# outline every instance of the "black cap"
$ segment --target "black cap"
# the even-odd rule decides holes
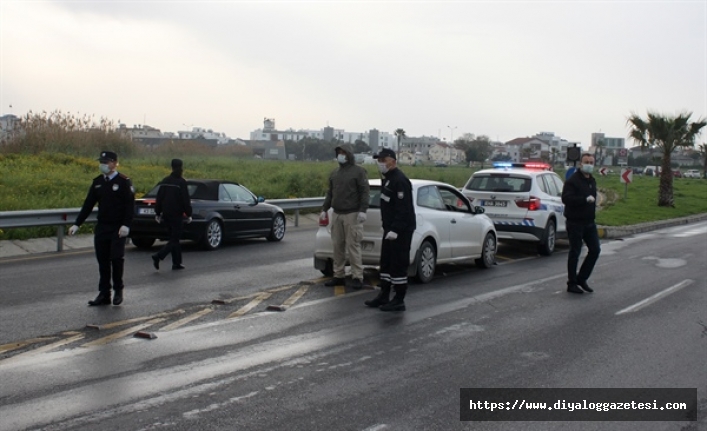
[[[183,167],[183,161],[180,159],[172,159],[171,163],[171,167],[174,169]]]
[[[382,158],[389,157],[397,161],[396,157],[396,153],[391,149],[387,148],[382,148],[378,153],[373,155],[373,159],[378,159]]]
[[[107,151],[102,151],[98,159],[97,160],[101,162],[116,162],[118,161],[118,157],[116,153],[115,152]]]

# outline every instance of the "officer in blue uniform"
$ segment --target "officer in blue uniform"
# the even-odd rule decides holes
[[[117,172],[118,160],[117,153],[110,151],[103,151],[98,159],[101,175],[94,178],[83,205],[74,225],[69,230],[69,235],[74,235],[82,224],[92,212],[94,206],[98,204],[97,222],[94,234],[94,248],[99,267],[99,294],[95,299],[88,302],[89,306],[111,305],[111,287],[115,293],[112,300],[113,305],[120,305],[123,301],[123,293],[124,251],[133,218],[134,208],[134,190],[131,180],[126,176]]]
[[[378,168],[383,177],[380,200],[383,235],[380,262],[381,293],[373,300],[365,301],[365,305],[378,308],[383,311],[404,311],[406,307],[404,301],[407,289],[407,275],[412,237],[416,226],[416,219],[413,203],[411,182],[401,170],[397,168],[397,161],[395,151],[385,148],[372,157],[378,159]],[[392,288],[396,291],[393,300],[388,300]]]
[[[192,219],[192,208],[187,183],[183,176],[183,160],[174,158],[171,162],[172,173],[163,179],[157,194],[155,210],[157,223],[165,223],[168,231],[169,241],[156,254],[152,255],[153,266],[159,271],[159,262],[171,253],[173,270],[181,270],[186,268],[182,265],[182,257],[180,241],[183,229],[183,223],[190,223]]]

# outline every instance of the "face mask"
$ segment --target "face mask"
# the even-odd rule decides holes
[[[581,167],[582,172],[589,174],[593,173],[594,165],[587,164],[583,164]]]
[[[346,155],[342,154],[338,154],[340,155],[337,155],[337,159],[338,163],[343,164],[345,164],[347,161]]]
[[[107,175],[111,170],[108,164],[99,164],[99,169],[102,174]]]
[[[380,163],[379,161],[378,165],[378,169],[380,173],[384,174],[388,172],[388,168],[386,164],[384,163]]]

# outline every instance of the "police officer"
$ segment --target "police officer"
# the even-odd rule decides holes
[[[378,167],[383,179],[380,203],[383,232],[383,237],[380,260],[380,283],[381,290],[378,296],[372,300],[365,301],[365,305],[372,307],[378,307],[383,311],[404,311],[406,307],[404,301],[407,288],[407,275],[412,237],[416,224],[416,218],[413,205],[411,182],[401,170],[397,168],[396,154],[392,149],[384,148],[377,154],[373,156],[378,162]],[[395,295],[392,301],[388,300],[392,287],[395,291]]]
[[[171,253],[173,270],[180,270],[185,268],[182,264],[182,258],[180,241],[183,229],[183,222],[190,223],[192,219],[192,207],[186,181],[182,176],[183,170],[183,162],[179,159],[173,159],[171,163],[172,173],[163,179],[157,194],[155,210],[157,223],[164,222],[168,230],[169,240],[156,254],[152,255],[153,265],[159,271],[159,262]]]
[[[134,190],[131,180],[123,174],[117,172],[118,160],[117,153],[110,151],[103,151],[98,159],[101,175],[94,178],[83,205],[74,225],[69,230],[69,235],[74,235],[82,224],[92,212],[94,206],[98,204],[97,222],[94,234],[94,248],[99,267],[99,294],[94,300],[87,302],[91,306],[109,305],[111,301],[111,278],[114,295],[112,305],[120,305],[123,301],[123,289],[124,253],[126,241],[129,234],[134,212]]]

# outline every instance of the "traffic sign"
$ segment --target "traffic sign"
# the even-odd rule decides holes
[[[630,168],[623,168],[621,171],[621,176],[620,174],[621,179],[621,183],[623,183],[628,184],[632,182],[633,172],[634,171]]]
[[[599,169],[599,173],[603,176],[606,176],[608,173],[608,168],[604,167],[603,167]]]

